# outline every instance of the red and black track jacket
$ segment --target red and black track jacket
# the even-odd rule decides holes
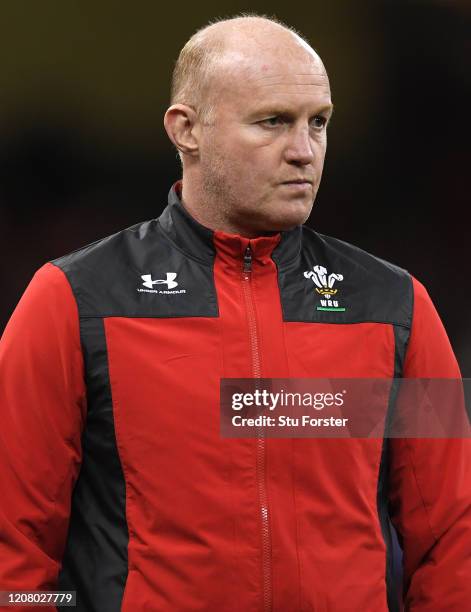
[[[219,433],[219,388],[221,378],[326,378],[459,377],[459,371],[443,327],[423,286],[405,272],[352,246],[302,227],[275,235],[250,239],[203,228],[184,211],[174,186],[162,217],[134,226],[45,265],[36,273],[3,335],[0,352],[0,589],[77,590],[78,610],[90,612],[189,612],[324,612],[397,610],[399,603],[392,587],[391,519],[404,550],[404,605],[412,612],[471,611],[471,440],[383,439],[223,439]],[[335,302],[322,302],[306,272],[319,265],[343,277]]]

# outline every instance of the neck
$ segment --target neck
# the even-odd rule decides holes
[[[272,234],[272,232],[257,231],[234,222],[231,218],[230,214],[231,204],[227,202],[223,195],[211,194],[205,189],[200,178],[194,176],[190,173],[184,172],[183,183],[181,198],[182,204],[190,215],[203,226],[215,231],[221,231],[231,234],[237,234],[244,237],[253,238],[264,235]]]

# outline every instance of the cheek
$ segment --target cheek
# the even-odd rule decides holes
[[[316,160],[318,164],[323,165],[326,152],[327,144],[327,138],[324,134],[323,138],[318,141],[315,146]]]
[[[247,179],[258,185],[259,189],[263,189],[270,185],[280,176],[281,172],[280,168],[282,163],[280,152],[277,147],[271,146],[257,146],[249,149],[245,148],[240,150],[240,158],[243,162],[245,168]]]
[[[226,170],[226,174],[231,176],[233,180],[237,183],[237,190],[242,191],[252,189],[265,179],[270,172],[269,164],[267,164],[266,156],[259,149],[250,148],[246,145],[234,143],[230,150],[225,152],[224,163]]]
[[[257,141],[249,138],[235,138],[233,134],[224,134],[219,131],[207,140],[205,155],[200,159],[211,174],[217,174],[220,180],[227,180],[233,191],[238,193],[240,197],[250,201],[250,193],[262,195],[271,189],[274,182],[283,173],[280,169],[282,162],[282,149],[277,143]]]
[[[315,161],[315,165],[317,172],[317,180],[320,181],[322,172],[323,170],[326,152],[326,142],[323,147],[318,149],[318,152]]]

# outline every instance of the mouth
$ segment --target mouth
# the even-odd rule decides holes
[[[292,180],[284,181],[280,184],[295,185],[312,185],[313,180],[305,179],[294,179]]]
[[[279,184],[280,186],[285,188],[284,190],[290,193],[298,194],[304,197],[309,193],[312,194],[313,192],[313,188],[312,181],[305,179],[295,179],[290,181],[285,181]]]

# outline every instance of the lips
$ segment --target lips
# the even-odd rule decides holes
[[[282,184],[312,184],[312,180],[308,179],[293,179],[291,180],[283,181]]]
[[[305,179],[295,179],[291,181],[286,181],[279,184],[279,187],[284,188],[283,190],[285,193],[302,195],[305,198],[308,194],[312,196],[314,192],[313,184],[309,180]]]

